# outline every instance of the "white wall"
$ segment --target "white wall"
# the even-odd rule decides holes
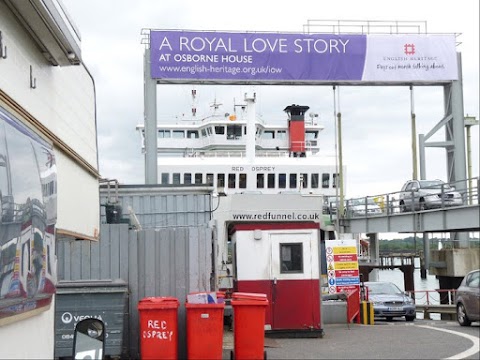
[[[95,113],[95,98],[93,82],[84,66],[52,66],[40,52],[37,46],[2,0],[0,3],[0,30],[2,34],[3,46],[7,48],[7,59],[0,58],[0,107],[18,103],[20,110],[15,116],[28,114],[46,128],[54,142],[57,164],[57,178],[58,182],[57,227],[72,233],[93,237],[98,236],[99,220],[99,195],[97,174],[98,170]],[[13,323],[4,322],[0,326],[0,358],[19,359],[52,359],[54,355],[54,298],[50,307],[37,313],[31,312],[16,316]],[[30,88],[30,65],[33,70],[33,76],[36,80],[36,89]],[[23,116],[18,117],[34,130],[39,131]],[[89,171],[79,163],[87,164]],[[67,144],[67,151],[60,148]]]
[[[54,299],[50,306],[49,310],[41,312],[32,317],[6,325],[0,326],[0,359],[53,359],[54,355]]]
[[[95,98],[93,82],[84,66],[52,66],[39,51],[37,46],[4,3],[0,1],[0,29],[2,33],[3,45],[7,47],[7,59],[0,59],[0,89],[36,119],[94,169],[98,169],[95,112]],[[59,182],[58,202],[57,209],[59,215],[56,227],[89,237],[98,236],[99,220],[99,211],[96,207],[99,202],[98,182],[96,177],[77,165],[75,160],[65,154],[60,154],[60,149],[56,146],[58,176]],[[33,75],[36,79],[36,89],[30,89],[30,64],[33,69]]]

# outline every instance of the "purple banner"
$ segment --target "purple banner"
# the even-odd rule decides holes
[[[243,81],[361,81],[365,62],[367,41],[366,35],[299,34],[283,33],[242,33],[175,31],[150,31],[151,63],[151,75],[153,79],[176,80],[210,80]]]

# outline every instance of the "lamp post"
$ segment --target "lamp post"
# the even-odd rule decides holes
[[[472,204],[472,175],[471,152],[471,136],[470,129],[471,127],[479,124],[479,120],[478,120],[473,116],[468,116],[468,115],[464,117],[464,125],[466,129],[467,151],[467,166],[468,188],[468,195],[469,193],[468,200],[469,204]]]

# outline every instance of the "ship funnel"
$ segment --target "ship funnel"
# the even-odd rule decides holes
[[[289,130],[290,152],[291,156],[296,157],[304,157],[306,149],[305,134],[305,113],[309,110],[309,106],[303,106],[293,104],[287,107],[283,110],[288,113],[289,117],[288,123],[289,125]]]

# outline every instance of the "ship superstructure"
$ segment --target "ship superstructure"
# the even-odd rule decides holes
[[[276,194],[284,192],[299,192],[305,194],[320,194],[333,197],[337,192],[338,176],[338,167],[333,156],[321,155],[319,134],[325,128],[315,116],[304,116],[310,107],[292,104],[283,108],[287,115],[284,120],[268,123],[258,117],[255,111],[255,95],[245,95],[245,104],[235,105],[232,113],[222,111],[221,106],[215,102],[212,106],[212,113],[205,117],[196,118],[196,109],[192,106],[192,117],[188,120],[159,124],[157,128],[158,158],[158,176],[160,185],[194,185],[207,184],[226,194],[250,192],[268,194]],[[137,128],[141,135],[144,152],[144,126],[140,124]]]

